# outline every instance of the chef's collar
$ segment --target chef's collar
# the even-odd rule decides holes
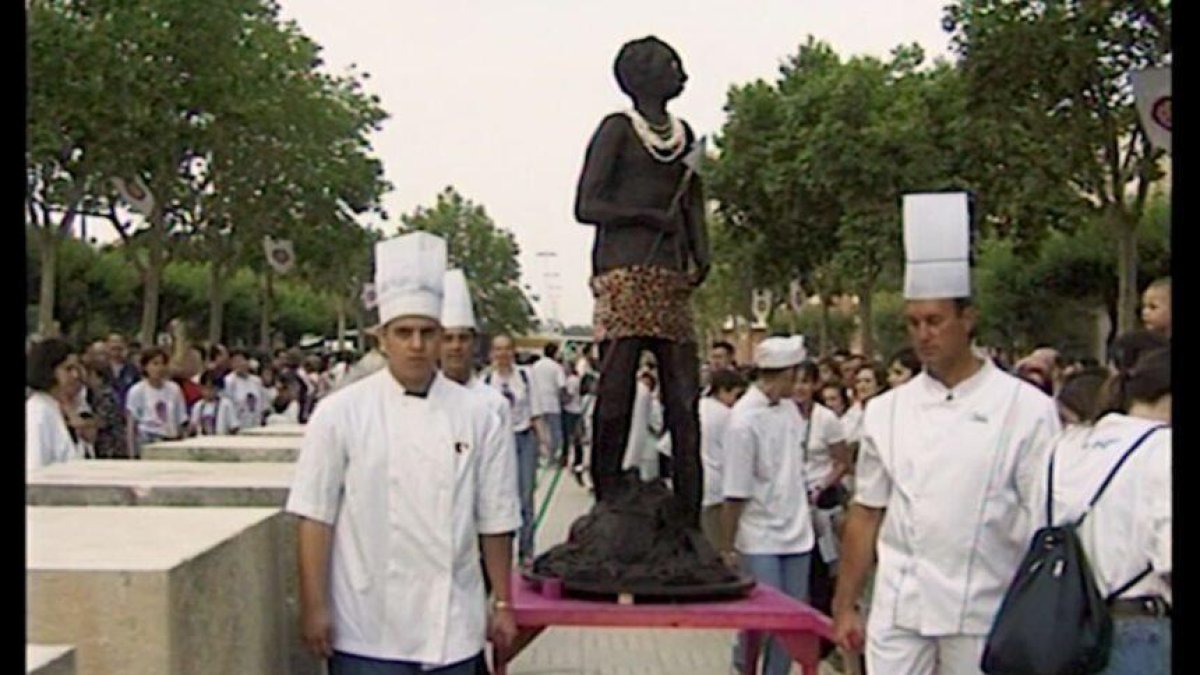
[[[991,360],[987,358],[981,358],[982,364],[977,372],[952,388],[948,388],[941,382],[929,374],[927,370],[922,372],[920,377],[923,381],[923,390],[929,399],[937,401],[948,401],[968,396],[980,388],[996,369]]]
[[[410,390],[405,387],[389,371],[388,376],[399,391],[404,396],[422,399],[427,399],[430,391],[435,387],[436,381],[439,376],[439,372],[435,371],[430,379],[427,387],[422,391]]]

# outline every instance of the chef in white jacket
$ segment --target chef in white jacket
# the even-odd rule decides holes
[[[435,367],[442,344],[440,319],[446,258],[445,241],[420,231],[376,245],[376,278],[381,324],[379,335],[388,366],[326,398],[308,423],[286,510],[298,516],[302,628],[304,640],[318,656],[329,659],[330,675],[354,675],[360,673],[466,675],[474,672],[489,631],[489,608],[478,558],[481,547],[492,589],[491,639],[505,645],[517,632],[508,601],[512,534],[520,524],[514,459],[497,416],[482,398],[440,374]]]
[[[906,256],[905,313],[910,338],[924,366],[923,372],[899,387],[870,400],[865,410],[854,497],[843,536],[841,565],[833,607],[835,639],[845,649],[856,651],[866,647],[868,672],[913,675],[959,675],[980,673],[981,650],[1003,595],[1026,549],[1035,521],[1024,505],[1037,489],[1051,440],[1060,429],[1054,401],[1032,386],[1000,370],[972,350],[971,340],[978,315],[970,303],[969,207],[966,193],[905,195],[904,226]],[[868,622],[864,627],[858,601],[877,553],[878,564]]]

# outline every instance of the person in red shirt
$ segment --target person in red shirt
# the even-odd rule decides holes
[[[186,349],[183,354],[173,366],[171,378],[180,388],[189,414],[194,404],[203,397],[203,389],[198,381],[204,362],[203,355],[199,347],[191,346]]]

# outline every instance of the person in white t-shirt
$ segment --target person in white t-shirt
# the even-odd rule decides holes
[[[236,434],[239,429],[235,406],[231,400],[218,392],[215,382],[215,371],[208,370],[201,374],[200,379],[202,398],[193,405],[189,430],[192,435],[223,435]]]
[[[724,438],[722,541],[718,549],[729,566],[739,566],[758,580],[798,600],[808,602],[809,570],[815,538],[806,491],[806,467],[800,449],[807,426],[791,396],[796,384],[797,366],[806,358],[801,337],[786,338],[772,337],[761,341],[755,350],[756,381],[733,407]],[[792,661],[775,638],[764,649],[763,675],[787,675]],[[744,636],[734,648],[733,664],[739,673],[744,669]]]
[[[539,406],[550,435],[550,455],[546,458],[548,462],[565,464],[566,457],[562,421],[562,400],[565,394],[566,376],[563,367],[557,360],[558,346],[551,342],[543,348],[543,357],[533,364],[530,370],[533,380],[534,391],[539,400]]]
[[[704,487],[701,523],[703,532],[715,548],[720,546],[720,523],[724,500],[722,480],[723,450],[723,439],[733,407],[745,392],[747,387],[745,379],[733,369],[718,369],[709,374],[709,394],[699,401],[699,415],[701,430],[701,456],[703,465]]]
[[[1070,425],[1054,441],[1047,464],[1042,468],[1039,490],[1030,494],[1025,510],[1038,515],[1037,526],[1068,524],[1088,513],[1076,530],[1101,596],[1116,595],[1110,606],[1114,627],[1109,663],[1101,675],[1167,675],[1171,670],[1172,620],[1172,500],[1171,361],[1169,348],[1144,353],[1133,368],[1112,377],[1092,422]],[[1105,478],[1126,452],[1130,454],[1089,512],[1086,507]],[[1053,490],[1049,510],[1054,522],[1047,522],[1047,489]]]
[[[574,361],[568,361],[566,365],[565,394],[566,399],[563,404],[563,434],[566,447],[573,450],[573,455],[571,461],[572,472],[578,477],[582,474],[584,461],[583,443],[580,426],[580,422],[583,409],[582,393],[581,389],[582,379],[578,373]]]
[[[26,402],[25,430],[26,434],[27,471],[51,464],[84,458],[84,448],[72,434],[67,422],[66,410],[73,407],[81,386],[81,368],[77,357],[65,341],[54,337],[32,344],[26,360],[26,384],[32,391]]]
[[[238,428],[243,430],[262,426],[267,410],[268,396],[260,378],[250,372],[248,357],[244,350],[236,349],[230,352],[231,372],[224,377],[224,393],[234,404],[238,417]]]
[[[141,446],[155,441],[179,439],[183,436],[188,420],[185,402],[180,387],[166,377],[168,357],[165,351],[157,347],[151,347],[142,351],[139,359],[145,377],[131,388],[126,399],[126,408],[130,421],[131,446],[136,448],[135,456],[140,457]]]

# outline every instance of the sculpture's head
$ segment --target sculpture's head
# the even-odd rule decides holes
[[[668,44],[653,36],[631,41],[622,46],[614,63],[614,71],[621,90],[632,98],[660,98],[668,101],[678,96],[683,90],[687,77],[678,53]]]

